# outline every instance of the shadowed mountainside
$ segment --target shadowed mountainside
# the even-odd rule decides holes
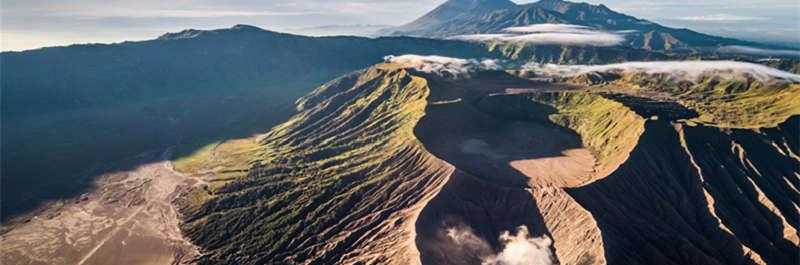
[[[245,137],[265,131],[295,113],[293,102],[320,84],[335,77],[378,62],[386,55],[407,53],[438,54],[480,58],[492,56],[481,46],[460,42],[409,38],[309,37],[278,33],[238,24],[232,28],[208,31],[190,30],[167,34],[155,40],[104,45],[94,44],[0,53],[3,64],[0,83],[2,90],[2,200],[3,223],[18,214],[25,213],[49,200],[75,197],[90,188],[92,178],[110,170],[126,170],[137,165],[121,165],[116,162],[147,152],[181,144],[176,155],[180,157],[220,140]]]

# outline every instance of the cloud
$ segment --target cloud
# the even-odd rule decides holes
[[[556,24],[546,23],[544,24],[535,24],[523,26],[515,27],[510,27],[502,30],[506,32],[527,33],[545,33],[549,32],[572,33],[582,33],[594,31],[591,28],[584,26],[569,24]]]
[[[544,64],[527,64],[522,68],[541,75],[556,76],[564,76],[568,77],[591,72],[626,73],[670,74],[673,78],[692,81],[696,80],[701,77],[711,75],[729,78],[742,74],[747,74],[762,81],[779,79],[795,82],[800,82],[800,75],[790,73],[758,64],[730,61],[656,61],[652,62],[631,62],[603,65],[566,65]]]
[[[393,26],[391,25],[381,25],[359,24],[345,24],[341,25],[333,24],[331,25],[326,25],[309,27],[305,27],[288,29],[287,31],[291,33],[300,34],[310,36],[367,36],[367,37],[378,36],[380,31]]]
[[[497,70],[501,69],[501,61],[492,59],[479,60],[473,59],[465,59],[431,55],[426,56],[409,54],[398,56],[391,55],[384,57],[384,61],[394,63],[400,64],[408,68],[412,68],[421,72],[436,74],[441,76],[462,77],[469,76],[470,73],[481,70]]]
[[[614,31],[614,33],[621,34],[628,34],[640,32],[637,30],[617,30],[619,31]],[[636,23],[648,23],[653,24],[649,22],[640,22],[642,21]]]
[[[618,45],[625,39],[616,34],[608,33],[582,34],[568,33],[538,33],[536,34],[530,34],[508,38],[509,41],[519,41],[536,44],[555,44],[581,46],[598,46],[605,47]]]
[[[764,49],[745,46],[732,45],[730,46],[724,46],[719,48],[718,51],[722,53],[743,54],[755,55],[768,56],[783,56],[800,57],[800,51],[796,50],[786,50]]]
[[[595,46],[605,47],[618,45],[625,40],[623,36],[626,32],[608,32],[596,30],[585,26],[566,24],[535,24],[519,27],[512,27],[502,30],[508,33],[490,34],[478,34],[462,35],[451,37],[451,39],[467,41],[485,42],[489,41],[508,42],[520,42],[545,45]]]
[[[468,35],[459,35],[451,37],[448,39],[467,41],[483,42],[488,41],[504,41],[506,37],[515,36],[510,34],[470,34]]]
[[[66,14],[62,14],[65,16],[74,16],[78,18],[87,19],[125,18],[210,18],[233,17],[247,17],[270,16],[296,16],[316,14],[315,12],[299,11],[301,12],[287,11],[254,11],[232,10],[210,10],[188,9],[162,10],[123,10],[107,10],[103,12],[95,12],[91,11]]]
[[[709,15],[692,16],[684,17],[678,17],[673,19],[676,20],[697,21],[716,22],[724,22],[743,21],[766,20],[768,18],[760,17],[745,16],[726,14],[711,14]]]
[[[513,235],[506,231],[501,234],[499,238],[503,248],[501,252],[495,255],[487,257],[483,260],[482,265],[541,265],[554,264],[554,259],[550,249],[552,241],[547,235],[538,238],[530,237],[526,226],[519,226],[515,235]]]
[[[555,258],[550,248],[552,241],[548,236],[536,237],[530,237],[527,226],[519,226],[515,234],[512,235],[509,231],[502,232],[498,239],[503,248],[500,252],[494,253],[490,245],[484,240],[476,235],[467,227],[457,228],[455,227],[447,229],[447,236],[461,247],[471,251],[473,253],[493,253],[481,257],[481,265],[546,265],[555,264]]]

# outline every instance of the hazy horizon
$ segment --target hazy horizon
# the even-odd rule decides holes
[[[365,0],[301,1],[276,0],[272,1],[239,0],[225,3],[203,0],[189,0],[169,2],[147,0],[134,2],[88,0],[78,0],[71,4],[50,0],[35,0],[31,1],[7,0],[2,3],[2,51],[17,51],[44,47],[86,43],[109,43],[152,39],[168,32],[174,32],[189,28],[202,29],[226,28],[238,24],[247,24],[276,31],[310,35],[338,35],[343,34],[362,35],[384,26],[403,25],[431,10],[446,0],[414,0],[402,2]],[[773,0],[754,3],[747,1],[723,0],[696,2],[673,0],[666,1],[588,0],[591,4],[604,4],[616,11],[646,19],[668,26],[686,28],[709,34],[798,47],[800,43],[798,31],[800,27],[800,5],[790,0]],[[518,4],[533,2],[516,0]]]

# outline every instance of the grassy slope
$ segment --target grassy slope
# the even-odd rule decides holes
[[[758,82],[754,82],[748,87],[737,82],[724,82],[717,85],[711,85],[709,80],[697,86],[705,88],[713,87],[713,89],[700,91],[711,94],[705,100],[693,97],[685,99],[686,105],[701,113],[699,121],[708,124],[712,124],[722,127],[747,128],[774,127],[795,115],[800,115],[800,84],[792,84],[772,86]]]
[[[211,264],[238,259],[244,264],[275,263],[327,263],[362,261],[405,264],[413,261],[413,221],[418,205],[429,199],[431,191],[442,185],[449,171],[446,166],[425,152],[413,134],[413,128],[424,112],[428,90],[425,80],[391,66],[383,65],[371,68],[341,87],[326,86],[317,91],[323,98],[310,97],[303,99],[319,101],[263,136],[254,169],[247,176],[211,191],[204,203],[187,207],[184,231],[197,244],[208,250],[200,264]]]
[[[501,53],[505,57],[515,61],[542,63],[567,64],[598,64],[631,61],[641,61],[664,60],[669,57],[664,54],[656,52],[628,48],[614,47],[569,46],[553,45],[537,45],[521,42],[490,42],[485,44],[489,51],[496,51]]]
[[[612,90],[620,88],[631,89],[634,94],[641,92],[647,93],[652,92],[666,93],[683,105],[698,112],[700,116],[692,120],[699,123],[728,128],[750,128],[775,127],[792,116],[800,114],[800,84],[777,81],[761,81],[745,76],[721,77],[704,77],[694,82],[673,80],[667,76],[661,75],[634,74],[624,76],[620,79],[612,83]]]
[[[530,94],[493,96],[485,98],[481,103],[481,107],[487,111],[519,114],[524,112],[528,119],[546,120],[572,130],[579,134],[583,143],[593,154],[598,162],[598,170],[601,176],[609,173],[625,160],[637,141],[643,130],[644,119],[622,104],[599,95],[584,91],[567,91],[563,92],[546,92]]]

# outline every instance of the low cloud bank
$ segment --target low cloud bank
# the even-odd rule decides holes
[[[743,16],[727,14],[711,14],[709,15],[695,16],[691,16],[674,18],[674,20],[696,21],[715,22],[730,22],[743,21],[764,20],[768,19],[763,17]]]
[[[481,265],[546,265],[555,264],[555,258],[550,248],[552,241],[549,237],[545,236],[539,237],[530,237],[527,226],[519,226],[514,234],[508,231],[504,231],[499,237],[499,240],[502,245],[502,250],[498,253],[489,255],[482,257]],[[494,253],[488,243],[476,235],[469,228],[449,228],[446,235],[457,244],[465,248],[479,252]]]
[[[553,76],[563,76],[568,77],[591,72],[617,73],[621,74],[630,73],[668,74],[677,79],[693,81],[705,76],[734,77],[743,74],[747,74],[762,81],[781,79],[796,82],[800,82],[800,75],[790,73],[758,64],[730,61],[656,61],[652,62],[631,62],[603,65],[566,65],[544,64],[526,64],[523,69],[528,70],[540,75]]]
[[[593,32],[592,28],[585,26],[569,24],[558,24],[547,23],[543,24],[533,24],[524,26],[512,27],[507,28],[503,30],[507,32],[526,33],[558,32],[563,33],[589,33]]]
[[[384,61],[403,65],[421,72],[436,74],[442,76],[450,76],[457,77],[468,76],[470,73],[481,70],[497,70],[501,69],[501,63],[499,60],[491,59],[480,60],[472,59],[465,59],[432,55],[425,56],[421,55],[409,55],[396,56],[392,55],[384,57]]]
[[[493,34],[480,34],[462,35],[451,37],[451,39],[481,42],[491,41],[510,42],[522,42],[535,44],[548,45],[593,46],[599,46],[603,47],[619,45],[625,40],[623,34],[626,32],[609,32],[596,30],[592,28],[584,26],[568,24],[534,24],[525,26],[505,28],[503,31],[507,33]]]
[[[732,45],[730,46],[724,46],[719,48],[718,51],[722,53],[741,54],[755,55],[766,56],[781,56],[796,57],[800,57],[800,51],[796,50],[785,50],[765,49],[750,47],[746,46]]]

